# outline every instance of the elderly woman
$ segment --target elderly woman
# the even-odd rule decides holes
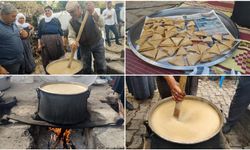
[[[16,17],[16,22],[15,22],[20,31],[24,30],[28,33],[27,37],[21,38],[22,40],[23,45],[24,49],[24,61],[21,67],[20,73],[27,74],[29,74],[33,72],[35,68],[35,63],[34,58],[32,54],[32,51],[29,38],[31,31],[35,30],[34,29],[34,27],[28,23],[26,23],[26,18],[22,13],[18,13]]]
[[[44,9],[45,13],[45,18],[42,19],[39,24],[38,29],[38,38],[39,36],[38,43],[38,49],[42,51],[41,52],[42,61],[44,69],[46,68],[46,67],[51,61],[56,60],[63,56],[64,56],[63,41],[63,30],[62,32],[60,21],[56,18],[53,17],[53,12],[51,7],[50,6],[46,6]]]

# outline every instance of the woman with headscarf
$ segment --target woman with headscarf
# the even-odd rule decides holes
[[[63,56],[64,56],[63,41],[63,32],[61,28],[61,24],[59,20],[58,19],[53,17],[53,12],[51,7],[50,6],[46,6],[44,9],[45,13],[45,18],[42,19],[39,24],[38,29],[38,38],[39,36],[38,43],[38,49],[42,51],[41,52],[42,61],[44,69],[46,69],[46,67],[51,61],[56,60]]]
[[[35,68],[35,61],[33,56],[31,47],[29,37],[30,37],[30,33],[34,30],[34,28],[31,24],[27,23],[26,22],[26,18],[22,13],[18,13],[16,17],[16,22],[15,22],[20,31],[27,32],[27,37],[20,38],[22,39],[22,41],[24,49],[24,61],[22,65],[21,64],[20,74],[29,74],[33,72]]]

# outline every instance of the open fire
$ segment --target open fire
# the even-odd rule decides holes
[[[50,136],[50,141],[48,143],[48,148],[53,149],[59,148],[62,147],[60,146],[61,144],[64,149],[76,149],[76,148],[72,142],[70,138],[71,130],[72,129],[59,128],[55,128],[49,127],[49,131],[53,131],[52,132]]]

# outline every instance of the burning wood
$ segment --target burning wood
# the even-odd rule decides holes
[[[63,145],[63,148],[68,149],[74,149],[76,148],[70,139],[71,130],[70,129],[58,128],[53,128],[49,127],[49,130],[53,132],[51,135],[51,136],[50,140],[48,144],[48,148],[54,149],[57,148],[60,143],[64,144]]]

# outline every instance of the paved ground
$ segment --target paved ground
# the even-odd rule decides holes
[[[53,76],[45,77],[35,77],[34,81],[32,76],[28,77],[16,76],[11,77],[12,81],[16,81],[11,83],[11,88],[5,91],[5,97],[16,96],[18,100],[18,105],[12,108],[11,113],[21,116],[27,116],[33,114],[37,109],[37,95],[35,89],[39,86],[46,81],[51,80],[49,81],[55,80]],[[32,129],[30,125],[26,125],[14,123],[9,125],[0,125],[0,148],[9,149],[7,148],[15,149],[19,148],[23,149],[30,148],[47,148],[47,146],[43,147],[37,147],[33,140],[38,137],[33,137],[30,131]],[[108,84],[103,84],[101,85],[95,85],[91,86],[91,93],[88,99],[88,108],[90,111],[92,121],[96,121],[105,120],[109,123],[115,121],[115,119],[118,115],[108,104],[100,102],[102,100],[106,100],[106,96],[110,95],[113,92],[111,88]],[[106,148],[110,149],[119,148],[124,148],[124,126],[119,127],[108,127],[94,128],[89,130],[91,139],[87,139],[94,145],[89,145],[83,144],[84,140],[78,138],[82,143],[78,148]],[[45,139],[46,143],[49,139]],[[72,79],[73,77],[67,77]],[[85,145],[87,147],[81,147]]]
[[[157,90],[156,90],[153,98],[143,101],[138,101],[133,98],[131,94],[127,93],[127,99],[135,106],[135,110],[131,111],[127,111],[127,116],[126,129],[127,127],[126,136],[126,144],[128,148],[143,148],[143,136],[146,132],[145,126],[141,123],[146,119],[146,115],[148,111],[151,107],[153,105],[160,100],[160,98]],[[221,109],[225,117],[227,117],[230,103],[235,92],[236,84],[235,80],[225,80],[222,88],[219,88],[218,81],[211,81],[203,77],[205,79],[199,79],[197,95],[198,96],[205,98],[209,100],[213,103],[220,109]],[[225,135],[226,141],[226,147],[231,148],[249,148],[250,144],[250,133],[249,135],[250,127],[250,111],[248,111],[242,118],[238,124],[235,127],[229,134]]]

